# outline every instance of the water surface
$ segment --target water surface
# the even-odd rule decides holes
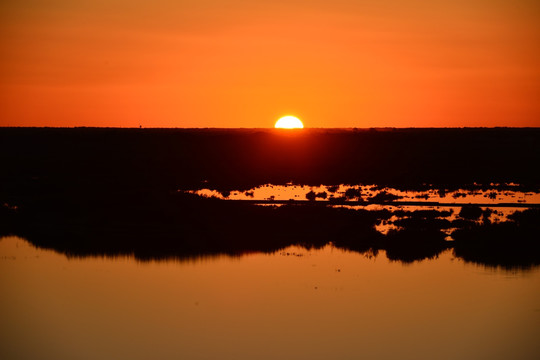
[[[536,359],[540,354],[540,271],[538,267],[510,271],[466,263],[447,250],[437,258],[409,264],[388,260],[382,251],[376,256],[341,250],[330,245],[311,250],[295,246],[272,253],[252,253],[239,256],[218,256],[194,258],[184,261],[141,261],[131,257],[67,257],[54,251],[35,248],[22,238],[5,237],[0,240],[1,337],[0,358],[45,359],[115,359],[119,358],[142,359],[277,359]]]

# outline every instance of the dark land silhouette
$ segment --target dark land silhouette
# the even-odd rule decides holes
[[[96,129],[2,128],[0,132],[0,235],[14,234],[25,237],[34,245],[74,256],[100,255],[109,256],[133,255],[139,259],[180,259],[221,254],[236,255],[254,251],[273,252],[290,245],[320,247],[329,244],[369,255],[384,249],[389,259],[408,262],[435,257],[447,249],[453,249],[456,256],[475,263],[509,269],[524,269],[540,265],[539,225],[540,210],[536,208],[521,210],[501,223],[491,223],[488,210],[472,206],[453,209],[460,214],[451,221],[449,210],[390,211],[341,208],[309,201],[276,207],[204,198],[177,190],[212,188],[225,193],[232,190],[247,190],[259,185],[292,183],[309,185],[372,184],[410,190],[433,188],[442,191],[476,188],[504,189],[509,187],[538,192],[540,185],[540,129],[408,129],[386,130],[305,130],[299,131],[251,130]],[[384,235],[374,229],[381,221],[390,221],[391,216],[398,216],[392,223],[399,228]],[[361,201],[360,194],[352,191],[344,197]],[[452,229],[454,241],[445,241],[447,229]],[[326,194],[312,193],[310,199],[325,199]],[[387,193],[379,201],[393,201]]]
[[[2,163],[2,185],[15,187],[10,192],[36,181],[45,186],[75,187],[86,186],[95,188],[101,186],[106,189],[137,190],[144,186],[157,190],[196,189],[204,186],[224,190],[246,190],[266,183],[283,184],[290,182],[307,185],[370,184],[405,189],[422,189],[430,186],[441,189],[464,189],[476,183],[482,185],[515,183],[526,189],[538,191],[540,187],[540,172],[537,165],[540,158],[540,128],[520,129],[424,129],[344,130],[305,129],[299,131],[267,129],[233,130],[222,129],[196,130],[185,129],[19,128],[0,128],[0,159]]]

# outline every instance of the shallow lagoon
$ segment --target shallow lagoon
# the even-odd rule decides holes
[[[0,242],[0,283],[3,295],[0,299],[2,314],[0,358],[109,359],[116,358],[259,359],[349,359],[358,358],[381,359],[536,359],[540,353],[537,340],[540,336],[540,268],[510,271],[466,263],[448,251],[442,253],[438,258],[405,264],[387,259],[382,250],[376,257],[342,250],[329,245],[316,249],[291,247],[272,253],[250,253],[239,256],[221,256],[194,258],[190,260],[140,261],[132,257],[68,257],[50,250],[41,250],[18,237],[4,237]]]

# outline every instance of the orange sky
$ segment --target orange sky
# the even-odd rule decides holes
[[[332,0],[243,1],[203,0],[77,0],[2,1],[0,8],[0,126],[84,126],[161,127],[271,127],[278,117],[288,114],[297,115],[309,127],[436,127],[459,126],[540,126],[540,2],[533,0]]]

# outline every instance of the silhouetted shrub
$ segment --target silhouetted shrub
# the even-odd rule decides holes
[[[320,192],[316,194],[315,197],[317,198],[326,199],[328,196],[326,192]]]
[[[387,192],[386,191],[382,191],[380,192],[374,196],[368,199],[369,201],[378,202],[388,202],[400,199],[402,196],[395,195]]]
[[[481,208],[478,206],[472,205],[462,206],[460,213],[459,211],[459,216],[465,219],[472,220],[477,220],[481,217],[483,212]]]
[[[345,191],[344,195],[346,199],[356,199],[360,200],[361,198],[361,191],[358,189],[354,188],[350,188]]]

